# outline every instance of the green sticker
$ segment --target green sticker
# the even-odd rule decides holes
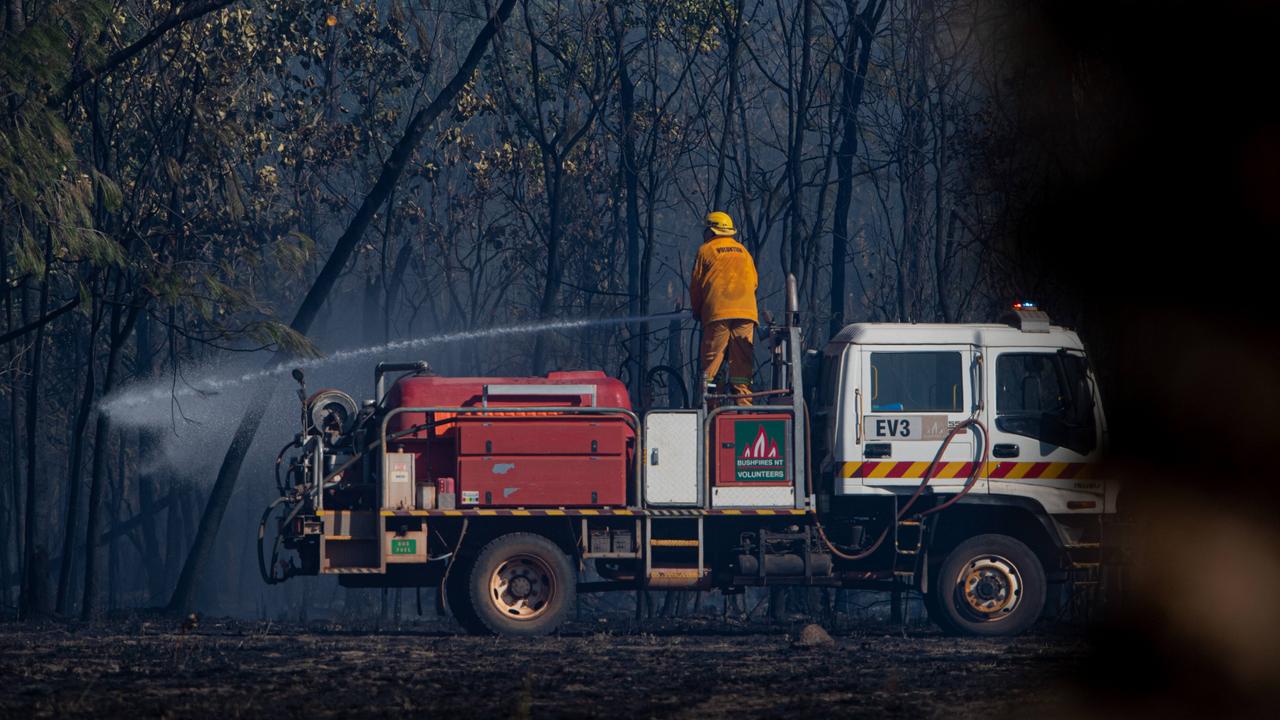
[[[391,544],[391,555],[412,555],[416,554],[416,539],[392,539]]]
[[[782,420],[749,421],[741,420],[735,423],[735,482],[785,482],[787,478],[786,465],[786,422]]]

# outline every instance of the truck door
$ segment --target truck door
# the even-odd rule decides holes
[[[861,409],[862,455],[854,474],[867,486],[915,486],[919,484],[950,428],[971,415],[975,407],[973,391],[973,348],[967,345],[862,346],[862,397],[866,398]],[[966,429],[951,442],[935,470],[931,488],[952,490],[963,485],[976,463],[974,433]]]
[[[990,348],[986,364],[986,385],[990,388],[984,419],[991,433],[991,456],[989,466],[989,492],[1025,495],[1039,499],[1049,513],[1102,512],[1104,483],[1092,473],[1101,451],[1101,424],[1085,356],[1077,351],[1040,347]]]

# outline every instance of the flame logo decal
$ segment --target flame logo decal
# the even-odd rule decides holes
[[[777,442],[768,437],[766,433],[763,425],[759,425],[757,433],[755,438],[751,444],[745,447],[740,457],[745,458],[779,458]]]

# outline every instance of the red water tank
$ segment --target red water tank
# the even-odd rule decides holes
[[[634,456],[634,432],[624,415],[560,413],[550,410],[534,414],[511,412],[520,407],[631,409],[625,385],[599,371],[553,372],[545,377],[468,377],[412,376],[397,381],[388,392],[386,407],[488,407],[499,411],[485,414],[434,412],[434,426],[404,435],[392,445],[420,456],[416,465],[418,482],[432,482],[441,477],[456,478],[459,507],[621,506],[627,503],[629,472]],[[427,423],[427,413],[407,412],[396,414],[387,425],[389,435]]]

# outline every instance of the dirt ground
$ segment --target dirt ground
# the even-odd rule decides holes
[[[352,630],[330,625],[282,626],[276,623],[200,619],[194,630],[174,621],[134,617],[96,624],[0,625],[0,717],[352,717],[668,717],[709,718],[889,716],[894,717],[1060,717],[1080,713],[1072,680],[1090,650],[1078,631],[1052,626],[1011,641],[949,638],[931,629],[869,625],[834,633],[834,648],[799,645],[800,624],[744,627],[707,620],[648,623],[638,631],[623,621],[573,625],[562,636],[530,640],[462,636],[445,624],[420,624],[393,631]]]

